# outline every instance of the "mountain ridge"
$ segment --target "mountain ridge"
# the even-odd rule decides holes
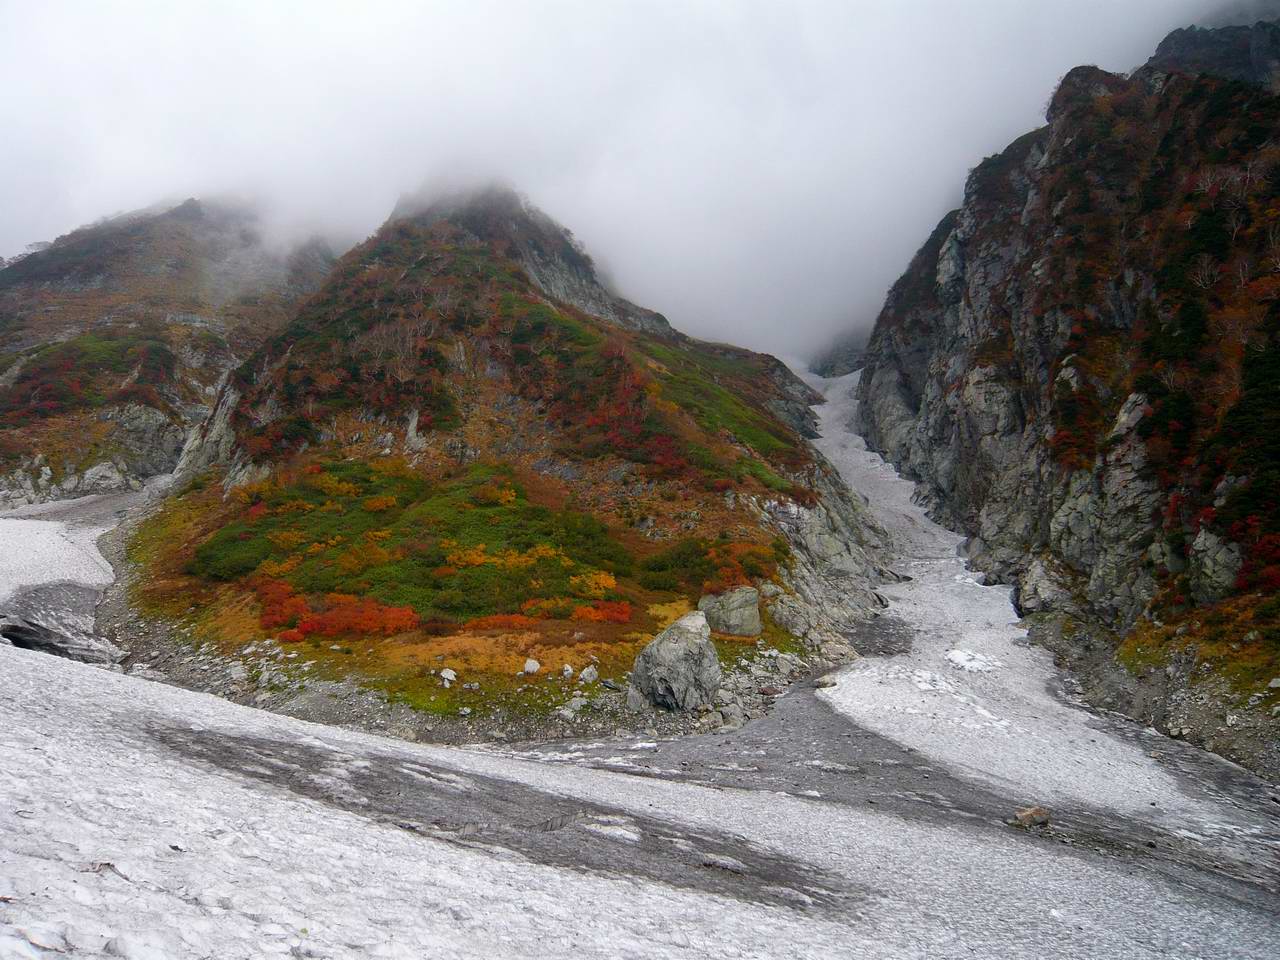
[[[1069,71],[1050,102],[1047,126],[1024,136],[971,172],[962,208],[945,218],[890,293],[872,335],[859,389],[859,428],[870,445],[918,482],[934,516],[967,535],[969,561],[993,580],[1015,583],[1020,611],[1032,617],[1035,635],[1085,672],[1094,701],[1216,747],[1248,765],[1277,770],[1271,679],[1280,673],[1271,536],[1277,522],[1267,420],[1278,283],[1271,251],[1280,162],[1271,134],[1280,115],[1280,101],[1254,84],[1146,66],[1128,77],[1085,66]]]
[[[511,190],[486,190],[398,211],[370,238],[345,255],[279,334],[269,338],[226,380],[210,418],[193,434],[175,475],[180,491],[141,531],[133,557],[143,571],[138,601],[157,616],[184,619],[192,598],[199,598],[194,629],[226,649],[275,640],[302,644],[329,675],[386,690],[437,718],[467,728],[549,709],[517,676],[527,659],[621,678],[641,645],[682,613],[732,592],[760,613],[748,637],[721,637],[725,657],[758,657],[760,649],[849,658],[851,633],[883,607],[873,588],[885,579],[883,532],[813,446],[817,394],[776,359],[727,345],[703,343],[672,330],[660,315],[621,301],[606,289],[567,231]],[[478,682],[484,694],[440,684],[444,668]],[[331,630],[349,639],[334,648],[320,642]]]

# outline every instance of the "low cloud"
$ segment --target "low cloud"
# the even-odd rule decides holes
[[[0,255],[102,216],[172,198],[232,193],[259,198],[280,231],[319,231],[349,243],[375,230],[400,196],[433,179],[510,181],[575,232],[628,298],[663,312],[688,333],[787,354],[812,352],[837,330],[870,325],[887,288],[942,214],[958,202],[966,170],[1036,124],[1057,78],[1079,62],[1125,71],[1143,62],[1167,29],[1195,21],[1210,5],[1194,0],[941,0],[789,3],[711,2],[374,3],[34,4],[0,1],[0,123],[7,145],[0,157]]]

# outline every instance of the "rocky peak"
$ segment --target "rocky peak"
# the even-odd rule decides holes
[[[1147,65],[1149,69],[1195,75],[1206,74],[1261,86],[1274,92],[1280,92],[1280,22],[1270,19],[1215,28],[1189,27],[1173,31],[1161,43]]]
[[[1054,123],[1078,104],[1091,102],[1098,97],[1114,93],[1126,84],[1125,77],[1103,70],[1097,66],[1087,65],[1074,68],[1065,75],[1050,102],[1047,114],[1048,122]]]
[[[597,275],[593,261],[568,230],[512,188],[491,184],[480,188],[401,199],[390,220],[411,219],[425,226],[444,220],[474,236],[478,240],[502,249],[522,266],[536,286],[547,296],[571,305],[588,314],[627,328],[664,336],[674,336],[674,332],[663,315],[640,307],[615,294]]]

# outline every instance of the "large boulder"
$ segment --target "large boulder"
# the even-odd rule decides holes
[[[742,586],[718,595],[705,595],[699,600],[698,607],[704,614],[711,631],[737,636],[758,636],[763,630],[759,607],[759,593],[755,587]]]
[[[710,639],[710,629],[705,615],[700,611],[686,615],[664,630],[640,652],[635,661],[628,691],[628,707],[635,712],[649,705],[673,711],[687,711],[713,703],[721,681],[721,668],[715,648]]]

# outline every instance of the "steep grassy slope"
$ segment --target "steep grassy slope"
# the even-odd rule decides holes
[[[0,270],[0,471],[5,473],[0,489],[8,500],[46,499],[108,487],[172,468],[190,423],[202,415],[223,373],[283,324],[298,297],[314,287],[333,258],[317,243],[285,255],[264,245],[254,214],[236,206],[190,200],[174,208],[127,215],[77,230]]]
[[[868,614],[874,570],[862,547],[875,541],[856,503],[805,441],[814,396],[773,358],[679,336],[657,315],[617,300],[595,280],[589,260],[560,229],[510,192],[492,191],[394,219],[343,259],[289,325],[235,372],[190,466],[226,469],[230,495],[219,484],[198,485],[173,501],[140,535],[134,554],[151,572],[141,597],[153,610],[180,615],[196,597],[202,626],[233,646],[271,637],[304,644],[334,672],[386,685],[421,706],[450,711],[467,692],[442,687],[436,672],[446,666],[484,685],[476,706],[527,685],[515,676],[527,658],[582,669],[594,658],[606,675],[624,672],[641,644],[706,593],[773,581],[787,600],[775,608],[793,636],[771,627],[773,642],[839,640],[838,623]],[[782,591],[782,585],[810,596],[836,591],[828,610],[817,612]],[[545,292],[559,289],[607,315],[597,316]]]

